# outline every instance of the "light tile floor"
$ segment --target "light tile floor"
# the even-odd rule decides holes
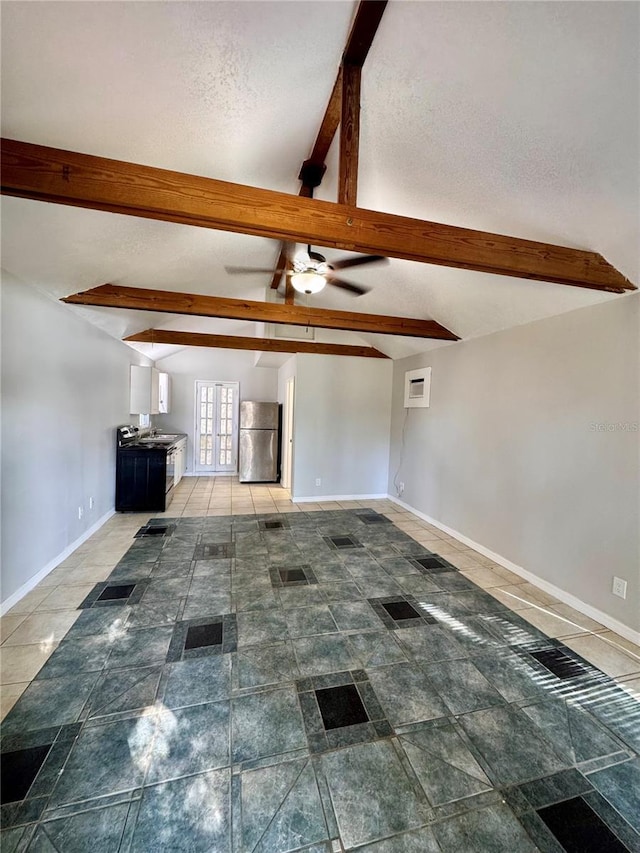
[[[459,850],[460,838],[467,832],[476,837],[479,831],[474,823],[476,811],[469,809],[456,821],[437,822],[445,812],[434,812],[446,803],[447,815],[457,812],[451,804],[473,794],[476,809],[483,806],[484,826],[495,826],[494,839],[484,847],[467,849],[513,851],[547,849],[532,830],[531,837],[522,833],[522,826],[533,825],[529,807],[522,804],[535,802],[531,797],[511,788],[510,812],[503,801],[492,800],[489,795],[495,786],[543,776],[556,776],[578,763],[577,753],[563,763],[556,746],[556,758],[539,767],[539,772],[514,773],[513,766],[524,758],[514,755],[501,771],[498,756],[491,756],[491,743],[480,744],[488,729],[495,725],[516,727],[524,725],[521,712],[503,701],[516,702],[525,715],[539,722],[540,715],[550,714],[551,702],[540,705],[533,695],[522,694],[516,675],[508,686],[501,681],[500,670],[512,661],[511,653],[492,636],[491,643],[501,647],[496,656],[482,655],[450,665],[447,649],[454,636],[456,644],[469,645],[482,629],[479,618],[490,624],[493,612],[504,613],[504,605],[527,621],[518,624],[527,636],[561,638],[562,647],[572,650],[624,686],[624,696],[640,698],[640,649],[529,583],[389,501],[356,501],[293,505],[287,492],[276,485],[241,485],[236,478],[186,478],[181,484],[165,516],[183,520],[189,530],[189,518],[197,525],[207,518],[214,524],[224,516],[249,518],[255,515],[301,513],[371,508],[387,517],[399,531],[406,533],[417,546],[440,555],[460,571],[447,574],[451,587],[450,595],[442,574],[439,587],[432,584],[433,597],[429,598],[428,579],[413,570],[407,574],[407,563],[382,562],[388,555],[384,548],[358,560],[357,555],[343,568],[335,554],[324,555],[318,564],[318,572],[322,572],[323,562],[327,560],[332,572],[319,578],[322,594],[313,586],[278,590],[277,597],[268,581],[245,576],[247,587],[232,598],[211,598],[210,562],[190,574],[191,587],[182,618],[195,618],[215,612],[236,612],[240,642],[233,670],[224,661],[233,655],[182,660],[183,683],[177,680],[176,664],[172,664],[174,674],[163,686],[165,707],[175,707],[194,732],[211,730],[212,720],[191,718],[196,712],[191,706],[213,713],[211,705],[201,705],[211,698],[206,692],[222,678],[233,680],[232,720],[238,730],[232,738],[235,744],[244,744],[243,725],[249,733],[257,718],[251,718],[251,697],[264,697],[266,689],[273,704],[274,731],[268,741],[278,742],[270,748],[288,756],[287,771],[273,769],[278,760],[257,756],[246,746],[254,764],[242,768],[243,784],[241,798],[249,818],[240,834],[244,840],[233,851],[247,850],[278,851],[304,849],[316,853],[325,850],[323,834],[329,833],[330,850],[359,848],[370,852]],[[84,611],[76,609],[98,582],[106,581],[123,558],[124,580],[133,563],[127,568],[126,555],[133,542],[133,534],[152,516],[144,514],[116,515],[57,568],[0,620],[2,631],[1,697],[3,718],[31,685],[31,693],[41,690],[48,678],[35,678]],[[306,745],[298,728],[286,733],[286,720],[292,716],[287,709],[296,705],[294,684],[298,683],[299,701],[304,699],[297,673],[304,679],[321,678],[323,672],[351,671],[358,666],[366,666],[367,688],[382,705],[389,724],[394,727],[397,739],[373,741],[356,745],[342,744],[343,749],[330,750],[315,763],[311,774]],[[214,753],[223,747],[207,743],[205,759],[198,753],[185,755],[184,759],[192,774],[200,767],[206,772],[192,778],[179,769],[163,770],[160,759],[154,760],[154,769],[146,780],[158,783],[149,790],[149,798],[158,797],[162,808],[195,793],[192,784],[208,790],[215,802],[226,785],[235,785],[218,769],[226,759],[215,757]],[[153,658],[153,643],[159,643],[164,649],[172,628],[157,628],[158,619],[172,625],[176,614],[170,614],[172,595],[186,583],[175,566],[169,564],[165,581],[154,575],[155,588],[165,585],[155,601],[149,591],[148,604],[148,629],[143,621],[135,624],[135,636],[122,652],[122,667],[158,662]],[[378,619],[363,598],[365,588],[367,597],[379,598],[397,591],[403,598],[420,595],[421,605],[434,621],[433,625],[406,628],[392,633],[401,643],[394,642],[388,633],[373,630],[372,620]],[[394,777],[403,796],[399,801],[395,793],[390,803],[377,802],[378,815],[366,815],[367,803],[359,799],[360,814],[352,813],[345,799],[351,773],[362,774],[363,766],[370,779]],[[101,670],[103,650],[96,638],[74,628],[71,636],[80,638],[62,644],[59,650],[71,648],[70,664],[59,653],[53,658],[58,669],[50,673],[62,687],[69,667],[81,660],[99,661],[86,666],[90,672]],[[119,748],[105,733],[116,729],[116,722],[121,716],[114,713],[107,724],[98,714],[99,721],[87,722],[86,739],[71,752],[70,762],[79,762],[77,774],[72,767],[68,777],[73,781],[81,771],[83,751]],[[444,793],[435,783],[425,756],[461,770],[467,781],[463,793]],[[308,805],[311,827],[307,826],[302,833],[305,838],[318,840],[311,845],[296,844],[277,821],[285,821],[287,809],[280,802],[288,789],[291,813],[297,822]],[[608,716],[608,706],[600,689],[587,691],[573,700],[580,709],[585,709],[594,717],[615,731],[617,723]],[[159,749],[158,733],[167,724],[166,738],[171,741],[170,727],[175,724],[175,714],[164,715],[150,707],[135,724],[135,737],[139,736],[140,720],[152,719],[148,724],[154,731],[155,750]],[[277,551],[268,553],[259,538],[251,545],[251,533],[246,533],[246,558],[278,564]],[[273,818],[273,808],[250,792],[263,790],[273,788],[280,816],[270,830],[261,825],[267,813]],[[591,787],[606,794],[613,784],[608,775],[627,771],[596,770],[589,765]],[[158,685],[159,671],[150,666],[145,672],[146,683],[131,686],[142,695],[155,695]],[[482,768],[460,744],[470,737],[485,758]],[[48,842],[64,851],[64,838],[55,841],[55,829],[62,821],[48,823]],[[54,790],[60,803],[83,798],[77,791],[67,797],[63,784]],[[126,833],[123,827],[117,841],[105,842],[105,850],[148,849],[118,845]],[[78,703],[81,709],[95,684],[85,686],[80,676]],[[221,833],[219,845],[205,848],[225,850],[233,831],[227,826]],[[630,750],[618,766],[638,768],[638,760]],[[243,636],[252,636],[252,642],[269,644],[266,653],[255,645],[243,650]],[[312,802],[319,791],[325,816],[323,824]],[[110,624],[111,640],[128,632],[123,625]],[[153,809],[147,812],[143,809],[138,819],[138,827],[152,820]],[[100,676],[106,679],[102,689],[107,706],[112,695],[107,676]],[[133,729],[127,737],[127,753],[136,752]],[[371,556],[378,556],[385,570],[383,581],[379,566],[371,567]],[[402,815],[395,829],[393,812],[402,801]],[[243,555],[236,552],[236,571],[243,572]],[[133,777],[124,787],[138,785],[139,777],[132,769]],[[113,805],[112,816],[124,814],[124,806]],[[40,850],[45,841],[39,835],[32,850]],[[626,823],[619,834],[630,844]],[[403,830],[390,841],[373,842]],[[550,729],[557,725],[552,714],[546,722]],[[425,824],[436,819],[433,832],[424,828]],[[139,838],[154,834],[150,824]],[[82,837],[80,815],[74,825]],[[285,610],[270,607],[270,603],[278,601]],[[167,789],[168,778],[181,777]],[[572,724],[575,740],[579,727],[576,721]],[[91,820],[98,820],[103,813],[91,813]],[[395,698],[399,694],[405,698],[399,707]],[[10,732],[17,731],[14,713]],[[507,641],[513,650],[515,639],[510,635]],[[428,631],[429,643],[424,646],[424,631]],[[588,795],[601,811],[607,809]],[[466,579],[476,586],[463,589]],[[446,706],[456,717],[445,717]],[[535,763],[538,759],[532,754],[525,760]],[[473,793],[469,787],[469,779],[475,779]],[[241,745],[235,759],[240,760],[243,754]],[[522,626],[532,625],[530,636]],[[576,717],[582,727],[586,725],[585,719]],[[248,529],[256,526],[254,521],[248,522]],[[280,555],[286,560],[286,546]],[[523,737],[534,738],[530,730]],[[447,783],[455,786],[453,775]],[[482,589],[491,597],[482,598]],[[491,785],[485,776],[492,773]],[[117,730],[120,738],[123,730],[121,725]],[[564,695],[559,688],[553,695]],[[315,742],[307,730],[310,744]],[[216,702],[215,713],[222,711]],[[519,814],[520,824],[512,815]],[[90,796],[100,792],[93,788]],[[135,671],[124,669],[119,674]],[[416,661],[421,668],[417,675]],[[280,668],[276,678],[274,668]]]

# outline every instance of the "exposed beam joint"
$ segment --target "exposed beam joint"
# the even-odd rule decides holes
[[[378,212],[166,170],[11,140],[1,140],[1,191],[6,195],[278,239],[440,265],[616,292],[637,288],[597,253]]]
[[[107,284],[61,299],[65,303],[221,318],[335,329],[358,332],[367,332],[456,341],[458,337],[435,321],[370,314],[363,314],[279,303],[262,302],[139,288],[124,287],[112,284]]]
[[[247,337],[150,329],[131,335],[122,340],[131,342],[143,342],[201,347],[248,350],[262,352],[325,354],[343,356],[388,359],[386,355],[373,347],[304,341]]]
[[[298,179],[303,183],[298,195],[306,197],[313,197],[313,189],[320,185],[326,170],[326,165],[313,162],[310,158],[304,161],[299,174]]]

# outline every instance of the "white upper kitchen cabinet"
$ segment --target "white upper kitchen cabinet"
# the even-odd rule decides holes
[[[155,368],[131,365],[130,371],[130,414],[161,414],[168,413],[170,409],[170,379],[168,374],[162,373]]]

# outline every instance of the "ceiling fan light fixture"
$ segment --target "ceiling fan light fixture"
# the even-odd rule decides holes
[[[301,293],[308,294],[314,294],[319,292],[325,287],[326,283],[325,277],[312,270],[308,270],[303,272],[297,272],[291,276],[291,283],[295,290]]]
[[[295,270],[301,272],[307,270],[311,265],[311,260],[307,252],[299,252],[293,259],[293,266]]]

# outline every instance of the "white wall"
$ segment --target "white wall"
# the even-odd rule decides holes
[[[57,557],[115,507],[115,427],[129,421],[129,364],[145,364],[149,361],[76,316],[71,308],[51,300],[3,271],[2,278],[2,449],[1,456],[2,598],[4,602],[43,570],[54,567]],[[83,520],[78,519],[78,506],[84,506]],[[89,510],[89,496],[94,498],[94,508]]]
[[[278,369],[278,384],[277,399],[279,403],[284,404],[286,399],[286,387],[288,379],[296,377],[297,369],[297,356],[293,355]]]
[[[296,361],[293,498],[328,496],[375,495],[387,493],[389,436],[391,407],[392,360],[298,354]],[[321,478],[321,486],[315,486],[316,478]]]
[[[240,382],[240,400],[276,401],[278,391],[278,369],[254,366],[255,352],[249,351],[197,348],[186,348],[155,363],[158,369],[171,375],[171,414],[152,416],[153,425],[165,431],[186,433],[188,437],[187,458],[187,473],[194,472],[194,448],[195,384],[197,380],[210,381]]]
[[[395,363],[390,462],[389,493],[395,496],[394,479],[400,460],[405,412],[402,399],[405,370],[432,365],[431,408],[409,410],[402,466],[396,480],[405,482],[404,502],[635,630],[640,630],[639,461],[640,384],[639,379],[640,294],[635,294],[431,352]],[[613,574],[629,580],[626,601],[610,594]],[[628,424],[627,430],[609,425]]]

